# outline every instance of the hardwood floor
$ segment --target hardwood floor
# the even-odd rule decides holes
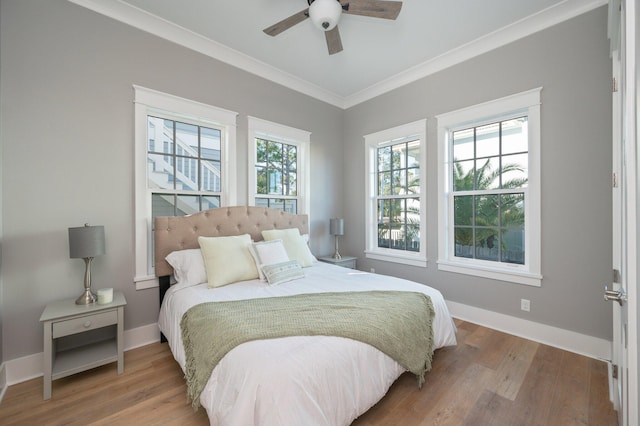
[[[414,376],[405,372],[393,385],[384,399],[353,423],[357,425],[617,425],[617,418],[608,399],[607,368],[602,362],[533,342],[466,322],[456,321],[458,328],[458,346],[436,350],[432,367],[421,390],[417,388]],[[0,408],[0,424],[5,425],[208,425],[205,410],[194,412],[186,399],[186,389],[180,368],[174,360],[166,344],[157,343],[125,352],[125,374],[117,376],[115,363],[53,382],[53,395],[50,401],[42,401],[42,377],[9,387]]]

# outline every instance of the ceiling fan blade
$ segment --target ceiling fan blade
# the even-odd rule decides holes
[[[402,7],[402,1],[380,0],[340,0],[340,3],[343,5],[344,13],[372,17],[395,20],[398,16]]]
[[[339,31],[337,26],[331,30],[325,32],[325,36],[327,44],[329,55],[332,55],[339,52],[343,50]]]
[[[271,36],[275,36],[290,28],[303,21],[309,17],[307,9],[292,15],[277,23],[263,30],[267,34]]]

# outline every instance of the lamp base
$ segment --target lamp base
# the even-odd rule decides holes
[[[91,289],[85,289],[84,293],[74,302],[78,305],[87,305],[91,304],[96,303],[97,299],[97,297],[89,290]]]

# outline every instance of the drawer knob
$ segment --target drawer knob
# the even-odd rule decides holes
[[[85,328],[89,328],[91,325],[91,321],[87,321],[83,324]]]

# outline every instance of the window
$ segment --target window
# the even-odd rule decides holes
[[[540,88],[531,91],[438,116],[438,138],[441,169],[439,184],[441,193],[439,208],[439,269],[532,285],[540,285],[540,189],[539,180]]]
[[[249,116],[248,120],[249,136],[249,204],[259,206],[280,209],[295,214],[309,213],[309,155],[310,133],[305,131],[270,122]]]
[[[416,266],[426,266],[426,249],[423,242],[426,241],[425,172],[426,157],[424,144],[426,132],[426,120],[421,120],[365,136],[367,185],[366,222],[367,226],[365,255],[369,258],[408,264]]]
[[[235,154],[236,113],[141,87],[135,85],[135,143],[136,275],[134,279],[137,290],[157,286],[153,268],[153,219],[157,216],[184,215],[222,206],[236,204],[235,176],[230,173],[229,164],[234,164]]]

